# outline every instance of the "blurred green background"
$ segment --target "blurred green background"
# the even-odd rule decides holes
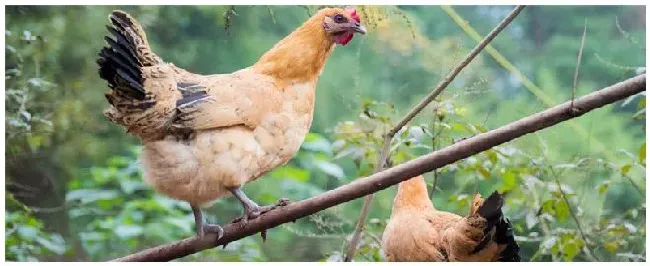
[[[109,88],[98,76],[95,61],[103,41],[109,11],[123,8],[143,24],[154,51],[167,61],[196,73],[228,73],[253,64],[264,52],[313,14],[318,6],[7,6],[5,10],[5,144],[6,167],[5,254],[8,261],[100,261],[116,258],[149,247],[192,236],[194,223],[189,205],[155,193],[141,181],[138,161],[139,141],[101,115],[108,105],[102,94]],[[466,215],[473,192],[508,191],[505,212],[514,223],[523,261],[645,261],[645,93],[540,132],[524,137],[425,175],[436,208]],[[435,86],[477,43],[473,30],[484,36],[513,8],[509,6],[359,6],[359,12],[370,34],[355,37],[349,45],[335,48],[318,83],[314,123],[301,150],[291,162],[244,188],[249,196],[263,205],[285,197],[297,202],[369,174],[376,161],[382,134]],[[437,100],[394,139],[391,158],[397,164],[448,145],[461,138],[489,130],[571,99],[574,73],[584,27],[586,35],[576,95],[583,95],[633,76],[646,65],[645,6],[529,6],[492,43],[493,50],[483,51]],[[258,235],[180,259],[186,261],[340,261],[363,201],[355,200],[270,230],[265,244]],[[395,187],[377,193],[355,261],[383,261],[379,240],[391,210]],[[240,214],[241,207],[233,198],[224,198],[207,210],[209,220],[223,224]]]

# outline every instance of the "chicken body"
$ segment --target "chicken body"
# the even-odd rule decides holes
[[[501,212],[503,201],[501,195],[495,192],[484,203],[479,194],[475,196],[469,215],[464,217],[451,213],[436,210],[428,196],[426,185],[422,176],[418,176],[399,184],[398,192],[395,198],[391,216],[382,237],[382,248],[389,261],[519,261],[518,247],[514,240],[510,225]]]
[[[262,176],[265,172],[284,164],[297,152],[312,123],[315,82],[293,84],[280,90],[274,87],[273,80],[267,76],[256,73],[250,69],[245,69],[232,74],[211,76],[204,79],[207,95],[233,104],[232,110],[225,109],[224,105],[216,101],[204,105],[211,110],[206,120],[215,118],[222,119],[237,113],[238,108],[248,120],[231,117],[233,126],[214,129],[197,129],[194,136],[186,141],[179,141],[175,135],[168,136],[161,140],[145,142],[141,158],[147,182],[153,185],[158,191],[174,198],[187,201],[194,205],[205,205],[219,197],[230,194],[229,188],[239,187]]]
[[[105,37],[109,46],[102,49],[98,60],[100,77],[107,80],[111,90],[105,95],[111,107],[104,112],[111,121],[122,126],[142,140],[144,147],[141,156],[144,178],[159,192],[174,198],[189,202],[194,212],[197,225],[197,234],[202,235],[208,230],[221,234],[223,230],[217,225],[204,225],[200,208],[225,195],[234,195],[244,206],[244,220],[254,218],[276,206],[260,207],[243,193],[242,186],[269,171],[288,162],[297,151],[309,130],[313,118],[315,89],[326,60],[336,44],[345,45],[351,40],[354,33],[366,33],[354,9],[329,8],[321,10],[268,51],[253,66],[228,74],[204,75],[195,74],[165,62],[151,50],[144,31],[138,22],[123,11],[113,11],[109,17],[112,25],[107,27],[113,38]]]

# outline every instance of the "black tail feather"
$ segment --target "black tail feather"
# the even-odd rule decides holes
[[[144,82],[141,67],[144,65],[138,60],[137,53],[136,43],[133,38],[137,38],[137,36],[131,36],[126,29],[130,24],[125,22],[124,18],[118,17],[125,14],[118,12],[113,12],[109,17],[112,25],[106,27],[113,37],[105,36],[105,41],[109,45],[101,50],[97,62],[99,66],[99,73],[100,77],[108,82],[111,89],[115,91],[119,91],[121,95],[124,95],[137,100],[144,100],[146,96],[146,92],[143,86]]]
[[[504,204],[504,196],[495,191],[487,198],[477,210],[477,214],[483,217],[488,221],[485,230],[484,228],[485,237],[475,248],[472,253],[475,254],[484,248],[490,241],[494,241],[500,245],[506,245],[506,247],[499,255],[498,261],[511,262],[520,261],[519,252],[519,247],[514,238],[514,233],[511,222],[503,215],[502,208]],[[494,238],[491,233],[494,229]]]
[[[124,47],[117,42],[107,36],[106,35],[105,40],[108,44],[109,44],[111,49],[119,55],[120,59],[128,63],[129,68],[132,73],[136,74],[140,74],[139,66],[140,68],[140,66],[134,56],[130,54],[129,49]]]
[[[496,261],[507,262],[520,262],[521,260],[519,253],[520,249],[514,238],[514,233],[511,222],[507,218],[503,217],[497,225],[495,237],[496,244],[505,244],[506,246],[504,250],[499,254],[499,259]]]
[[[478,208],[477,213],[482,217],[486,218],[489,222],[496,223],[496,222],[502,214],[501,209],[504,203],[504,199],[502,195],[495,191],[486,199],[484,201],[480,207]]]

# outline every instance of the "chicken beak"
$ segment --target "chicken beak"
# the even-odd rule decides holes
[[[366,34],[366,29],[364,25],[363,27],[363,25],[359,23],[355,23],[355,24],[352,29],[355,32],[362,34]]]

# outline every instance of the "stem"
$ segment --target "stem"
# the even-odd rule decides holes
[[[559,180],[559,176],[555,172],[552,165],[550,169],[554,177],[555,182],[559,190],[563,200],[567,206],[569,212],[576,225],[581,237],[584,242],[588,252],[586,254],[589,258],[595,261],[600,261],[593,255],[595,254],[590,245],[579,221],[566,195],[561,186],[561,182]],[[573,100],[572,103],[573,105]]]
[[[355,252],[363,230],[370,208],[371,203],[374,196],[374,193],[366,196],[364,199],[362,210],[353,235],[348,246],[346,254],[343,261],[348,262],[353,258]],[[383,146],[377,163],[373,172],[376,173],[384,170],[385,163],[388,158],[389,154],[390,144],[392,137],[390,137],[386,134],[384,138]]]
[[[578,78],[581,61],[582,56],[586,38],[586,33],[587,29],[586,18],[582,37],[581,41],[581,45],[579,51],[577,59],[576,67],[574,73],[573,80],[572,99],[575,99],[575,95],[578,82]],[[571,109],[573,109],[573,105],[572,104]]]

